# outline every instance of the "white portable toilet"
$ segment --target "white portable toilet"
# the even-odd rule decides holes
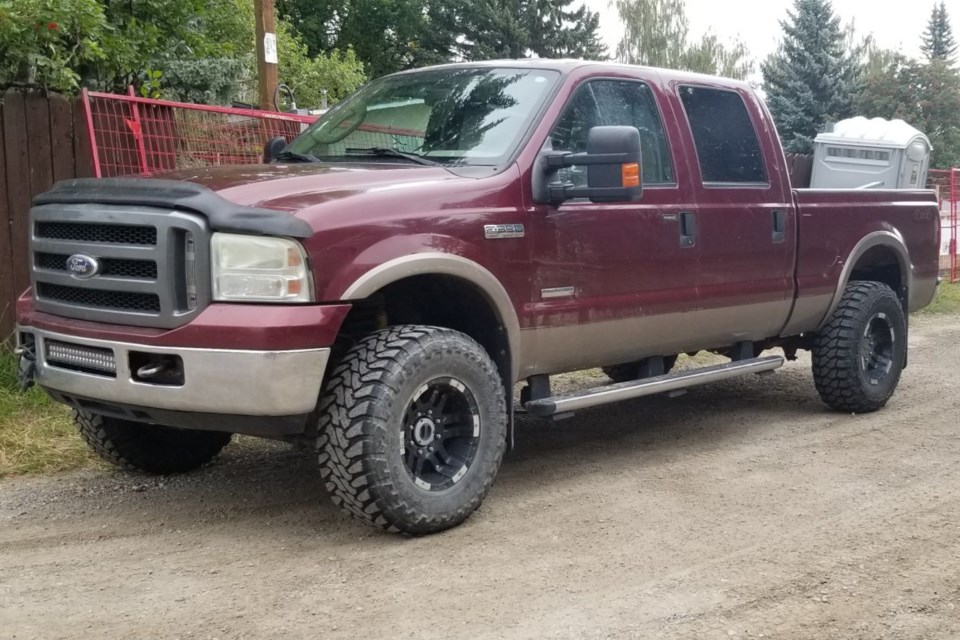
[[[819,134],[815,139],[814,162],[811,183],[811,188],[923,189],[925,185],[932,147],[927,136],[902,120],[868,119],[864,117],[857,117],[837,122],[832,131]]]

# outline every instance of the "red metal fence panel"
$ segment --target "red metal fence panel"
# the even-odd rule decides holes
[[[944,170],[930,170],[928,186],[938,191],[940,204],[941,226],[941,271],[947,274],[951,282],[958,282],[958,276],[957,244],[958,238],[958,209],[960,209],[960,169],[955,168]]]
[[[291,141],[317,117],[254,110],[180,103],[142,98],[131,93],[127,95],[84,92],[82,99],[85,109],[90,138],[93,142],[96,176],[103,177],[134,175],[149,175],[157,172],[222,165],[253,164],[259,163],[265,141],[279,136]]]

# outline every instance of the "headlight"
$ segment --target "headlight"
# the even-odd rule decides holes
[[[300,244],[289,239],[215,233],[212,238],[212,283],[214,300],[223,301],[274,302],[313,302],[312,286],[304,251]]]

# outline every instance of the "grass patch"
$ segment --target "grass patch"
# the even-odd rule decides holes
[[[0,342],[0,478],[18,475],[55,472],[76,469],[90,464],[93,458],[73,426],[67,408],[54,402],[41,390],[34,388],[24,394],[18,390],[16,379],[16,357]]]
[[[960,314],[960,283],[955,283],[943,282],[933,302],[927,307],[919,312],[922,315],[933,315]]]

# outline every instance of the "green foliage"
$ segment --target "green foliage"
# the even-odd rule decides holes
[[[931,305],[918,312],[923,315],[960,315],[960,284],[956,283],[943,282],[940,287],[936,297]]]
[[[283,20],[278,25],[278,42],[279,80],[294,90],[297,103],[300,107],[315,108],[320,106],[324,89],[328,90],[328,97],[331,104],[350,94],[362,85],[366,78],[363,67],[352,50],[341,52],[335,50],[327,55],[321,54],[311,57],[305,44]]]
[[[852,116],[854,112],[854,100],[862,75],[862,50],[849,44],[852,39],[849,29],[844,32],[829,0],[795,0],[793,10],[788,13],[788,19],[781,22],[784,36],[779,49],[762,63],[763,86],[767,94],[767,102],[787,151],[799,153],[811,153],[813,139],[826,123]]]
[[[861,91],[856,100],[857,112],[868,117],[900,118],[927,134],[933,147],[932,167],[947,168],[960,165],[960,73],[942,60],[932,60],[926,63],[908,59],[894,52],[880,51],[871,54]]]
[[[941,61],[951,65],[955,64],[958,46],[953,34],[944,0],[941,0],[939,6],[934,6],[927,28],[922,37],[922,44],[921,49],[929,61]]]
[[[621,62],[685,70],[740,79],[746,79],[753,71],[754,65],[744,44],[738,41],[731,44],[722,43],[717,36],[711,33],[705,34],[699,42],[690,42],[685,0],[614,0],[613,4],[619,13],[624,29],[624,35],[617,47],[617,57]]]
[[[603,58],[606,54],[598,34],[599,16],[582,7],[574,7],[576,0],[278,0],[278,12],[292,24],[307,45],[310,56],[335,51],[345,52],[352,49],[373,77],[409,68],[455,60],[481,60],[495,58],[521,58],[526,56]]]
[[[252,77],[250,71],[253,58],[251,54],[236,58],[171,59],[158,62],[160,76],[157,80],[157,94],[149,97],[161,97],[178,101],[206,104],[229,104],[237,98],[245,83]],[[141,94],[146,86],[153,86],[153,79],[148,79],[141,87]]]
[[[680,68],[696,72],[744,80],[748,78],[754,71],[754,63],[744,43],[736,40],[733,44],[726,45],[719,41],[718,37],[711,33],[706,33],[699,42],[689,46],[683,55]]]
[[[250,98],[256,86],[253,3],[249,0],[136,0],[128,2],[109,2],[94,0],[0,0],[0,87],[21,83],[71,94],[83,85],[100,90],[125,92],[128,85],[134,85],[141,96],[213,104],[227,104],[240,97]],[[320,105],[322,88],[328,89],[332,101],[358,88],[365,78],[363,66],[348,48],[329,55],[309,55],[306,44],[282,20],[277,29],[281,80],[296,89],[301,105]]]
[[[31,85],[62,92],[69,92],[78,89],[81,78],[79,70],[85,66],[100,63],[107,57],[99,42],[108,26],[101,4],[94,0],[0,0],[0,87],[15,84]]]
[[[547,58],[570,58],[603,59],[608,56],[598,34],[600,16],[582,6],[572,7],[574,0],[458,0],[444,2],[444,12],[434,11],[435,21],[447,35],[448,41],[444,53],[456,60],[479,60],[527,57],[531,55]]]
[[[42,390],[35,388],[26,393],[20,393],[16,380],[16,357],[0,342],[0,478],[25,474],[61,471],[79,468],[92,463],[92,457],[71,422],[67,408],[52,401]]]

